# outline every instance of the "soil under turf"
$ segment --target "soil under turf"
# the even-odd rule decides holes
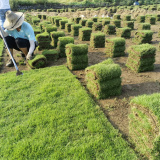
[[[129,69],[125,66],[128,56],[127,50],[126,53],[127,54],[123,57],[113,58],[114,62],[120,65],[122,70],[122,93],[120,96],[112,97],[107,99],[101,100],[96,100],[93,96],[93,98],[97,103],[100,107],[101,106],[106,116],[115,128],[119,129],[125,139],[128,139],[128,124],[129,126],[128,119],[128,115],[130,110],[130,106],[129,105],[130,101],[133,97],[145,94],[150,94],[160,92],[160,51],[158,51],[158,45],[160,41],[160,38],[158,38],[158,32],[160,24],[160,22],[157,22],[156,25],[151,25],[151,30],[154,31],[152,42],[152,45],[156,47],[157,48],[156,55],[155,70],[151,72],[137,73],[134,72]],[[92,65],[96,64],[103,61],[103,60],[107,59],[107,57],[105,53],[105,48],[99,48],[93,49],[89,46],[88,58],[89,56],[89,66]],[[0,73],[4,73],[12,71],[16,70],[15,69],[14,67],[8,68],[5,65],[7,61],[10,58],[7,56],[7,52],[5,49],[3,59],[3,65],[1,69],[0,68]],[[81,83],[84,86],[86,86],[85,77],[85,71],[83,70],[79,70],[77,71],[72,71],[73,74],[77,76],[77,78]],[[47,67],[61,65],[66,65],[66,58],[61,58],[54,62],[48,62]],[[132,36],[130,39],[126,39],[126,49],[131,45],[135,45],[132,41],[133,36],[134,38],[134,33],[137,29],[137,22],[135,22],[135,30],[132,31]],[[75,39],[75,44],[90,44],[89,41],[83,41],[83,42],[78,40],[78,37],[74,37]],[[18,66],[21,71],[24,70],[30,70],[30,69],[27,65],[23,66],[24,65],[18,65]],[[14,56],[17,62],[22,58],[16,56],[21,54],[20,53],[20,52],[15,52]],[[111,35],[113,36],[106,36],[107,38],[116,37],[116,35]],[[66,37],[71,35],[66,33]],[[65,16],[64,13],[63,16]]]

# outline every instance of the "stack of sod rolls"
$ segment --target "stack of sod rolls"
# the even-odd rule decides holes
[[[39,23],[39,25],[42,31],[44,31],[44,26],[47,24],[51,24],[50,21],[43,21]]]
[[[113,19],[118,20],[122,19],[121,18],[121,15],[114,14]]]
[[[58,59],[59,55],[57,50],[55,49],[51,49],[53,50],[45,50],[42,52],[42,56],[43,55],[46,57],[47,61],[53,61]]]
[[[88,65],[88,46],[85,44],[76,44],[78,45],[72,44],[67,44],[66,47],[67,64],[67,65],[70,70],[76,70],[85,69]]]
[[[136,72],[139,72],[150,71],[154,70],[155,55],[156,49],[155,47],[149,44],[143,44],[141,45],[134,45],[130,47],[129,48],[128,50],[129,56],[127,60],[126,66],[132,70]]]
[[[91,33],[92,33],[92,29],[90,28],[86,28],[88,27],[84,28],[80,28],[79,31],[79,40],[84,41],[90,41]]]
[[[153,32],[150,30],[138,30],[135,32],[135,36],[133,40],[136,44],[149,43],[151,43],[152,39]]]
[[[55,16],[52,16],[50,19],[51,23],[54,24],[55,24],[55,19],[59,17]]]
[[[73,25],[73,23],[71,21],[70,23],[66,23],[65,26],[65,31],[68,33],[72,32],[71,31],[71,25]]]
[[[103,20],[102,21],[102,26],[104,26],[108,24],[110,24],[110,20],[105,19]]]
[[[116,35],[119,37],[130,38],[131,36],[131,28],[127,27],[125,28],[117,28],[116,31]]]
[[[94,22],[92,28],[93,31],[101,31],[102,29],[102,23],[100,22]]]
[[[44,20],[46,20],[47,16],[46,15],[42,15],[41,19]]]
[[[55,20],[54,20],[57,27],[61,26],[60,25],[59,21],[60,22],[61,19],[62,21],[62,18],[57,17],[59,18],[55,18]]]
[[[35,35],[40,34],[41,33],[41,29],[40,26],[33,26],[33,28]]]
[[[85,26],[87,21],[87,19],[83,19],[81,20],[80,20],[79,24],[83,26]]]
[[[58,38],[58,42],[57,49],[60,57],[66,57],[65,50],[66,43],[67,44],[71,43],[74,44],[74,38],[73,37],[69,37],[65,36],[67,37],[60,37]]]
[[[156,21],[160,21],[160,14],[158,14],[156,18]]]
[[[74,36],[78,36],[79,34],[79,29],[82,28],[82,25],[78,24],[74,25],[75,24],[71,25],[71,35]]]
[[[98,21],[98,18],[96,17],[90,19],[93,21],[96,22]]]
[[[47,24],[44,26],[45,32],[51,33],[49,32],[56,31],[57,31],[57,27],[52,25],[53,24]]]
[[[96,98],[100,99],[104,99],[109,97],[112,96],[120,95],[121,93],[121,77],[120,79],[121,73],[121,69],[119,65],[114,63],[111,58],[98,64],[88,67],[85,69],[86,75],[85,79],[87,83],[87,87],[91,94],[93,94]]]
[[[39,14],[36,16],[40,19],[43,17],[41,16],[43,15]]]
[[[40,18],[36,17],[32,17],[32,24],[34,25],[38,25],[40,22]]]
[[[86,23],[86,27],[92,28],[94,21],[88,20]]]
[[[47,60],[45,56],[44,55],[40,55],[38,54],[34,56],[34,59],[30,60],[28,60],[28,64],[32,69],[36,69],[45,67],[47,63]]]
[[[159,38],[160,36],[160,29],[159,27],[158,36]]]
[[[97,32],[99,33],[93,33],[91,34],[90,45],[92,48],[103,48],[105,45],[105,34],[101,32]]]
[[[119,28],[121,27],[121,20],[113,20],[111,21],[110,21],[112,25],[114,25]]]
[[[120,38],[116,37],[117,38],[108,39],[108,38],[106,39],[105,48],[105,53],[106,53],[108,57],[117,57],[124,56],[125,54],[125,40],[124,38]]]
[[[160,100],[160,94],[158,93],[153,93],[155,94],[147,95],[143,95],[132,99],[130,104],[131,108],[129,116],[129,138],[130,136],[132,142],[135,147],[136,152],[137,151],[147,159],[152,160],[159,160],[160,158],[160,128]]]
[[[147,23],[139,23],[138,26],[138,30],[150,30],[151,28],[151,24]]]
[[[138,16],[137,18],[137,22],[140,23],[144,23],[145,21],[145,16]]]
[[[68,20],[61,20],[59,21],[60,25],[60,29],[65,29],[65,24],[68,23]]]
[[[62,31],[58,31],[56,32],[52,32],[50,33],[52,41],[51,44],[55,49],[57,46],[59,36],[60,37],[64,37],[65,35],[66,34]]]
[[[79,23],[81,19],[80,17],[76,17],[78,18],[74,18],[74,22],[77,24],[79,24]]]
[[[104,33],[108,35],[112,35],[116,33],[116,27],[117,26],[113,25],[107,24],[109,25],[105,25],[104,29]]]
[[[156,17],[152,16],[147,16],[145,22],[151,24],[156,24]]]
[[[51,43],[51,41],[50,36],[48,32],[44,32],[40,34],[38,34],[37,33],[36,38],[38,42],[39,46],[37,48],[38,52],[39,51],[46,49],[51,49],[52,48]]]
[[[133,31],[134,27],[134,21],[123,21],[123,27],[128,27],[132,29]]]
[[[123,18],[124,21],[131,21],[131,15],[125,15]]]

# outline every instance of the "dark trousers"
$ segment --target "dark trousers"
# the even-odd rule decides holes
[[[30,44],[29,40],[21,38],[16,38],[15,40],[15,38],[11,36],[7,36],[6,38],[5,36],[5,39],[7,43],[9,49],[14,49],[20,51],[22,51],[18,48],[27,48],[27,49],[29,52]],[[33,50],[35,50],[37,46],[35,42],[35,49]]]

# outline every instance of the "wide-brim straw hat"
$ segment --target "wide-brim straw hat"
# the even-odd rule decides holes
[[[9,30],[13,30],[21,26],[24,21],[24,13],[20,12],[15,12],[15,13],[9,10],[10,11],[7,11],[5,15],[6,15],[6,19],[3,26],[5,26],[3,27]]]

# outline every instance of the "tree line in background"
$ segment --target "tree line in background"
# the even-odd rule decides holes
[[[50,4],[56,4],[56,3],[68,5],[80,5],[84,7],[97,6],[116,6],[120,5],[123,6],[128,5],[126,6],[134,5],[132,4],[136,1],[134,0],[10,0],[11,9],[12,8],[16,8],[18,6],[23,5],[21,6],[26,5],[32,5],[37,4],[35,5],[39,4],[47,6],[45,5]],[[139,0],[140,5],[147,5],[160,4],[160,0]]]

